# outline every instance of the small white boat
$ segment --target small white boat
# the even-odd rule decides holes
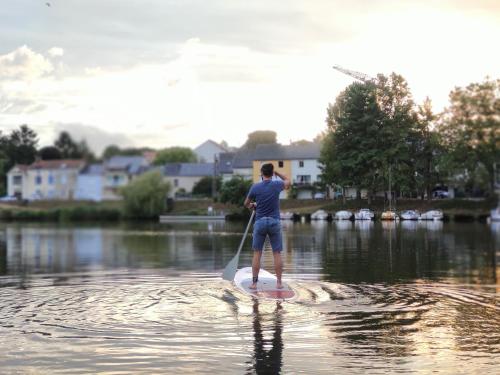
[[[365,208],[361,209],[359,211],[355,213],[355,220],[373,220],[375,215],[374,216],[374,212],[369,209]]]
[[[292,212],[288,212],[288,211],[286,212],[280,212],[280,219],[283,220],[293,220],[294,218],[294,213]]]
[[[420,215],[420,220],[443,220],[444,216],[442,210],[431,210],[426,212],[425,212]]]
[[[414,210],[405,210],[407,211],[403,211],[400,216],[402,220],[418,220],[420,216],[418,211]]]
[[[395,211],[390,210],[382,212],[380,219],[383,220],[389,220],[394,221],[399,219],[399,216],[394,212]]]
[[[491,210],[490,219],[492,221],[500,221],[500,206],[495,209]]]
[[[328,213],[325,211],[321,209],[320,209],[311,214],[311,220],[327,220],[328,218]]]
[[[351,219],[353,215],[352,212],[346,210],[342,210],[335,213],[335,219],[338,220],[349,220]]]

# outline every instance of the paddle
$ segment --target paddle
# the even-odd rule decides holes
[[[239,260],[239,256],[250,227],[255,214],[255,210],[253,210],[249,221],[245,231],[237,252],[233,259],[228,263],[223,272],[223,276],[222,276],[224,280],[233,281],[234,277],[236,273]]]

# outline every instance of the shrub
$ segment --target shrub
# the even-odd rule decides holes
[[[123,188],[121,192],[124,198],[124,209],[127,216],[138,218],[151,218],[157,216],[166,210],[166,203],[167,195],[171,188],[170,184],[163,181],[162,175],[156,171],[145,173],[145,174],[132,181],[129,185]]]
[[[253,182],[243,179],[242,177],[236,176],[230,180],[222,185],[220,193],[220,201],[223,203],[231,203],[237,205],[242,205],[251,186]]]

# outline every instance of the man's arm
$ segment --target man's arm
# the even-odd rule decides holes
[[[256,205],[256,203],[251,201],[250,198],[246,197],[248,198],[245,199],[244,206],[249,209],[254,209]]]
[[[285,189],[289,189],[291,185],[291,181],[284,175],[276,171],[273,173],[278,177],[283,180]]]

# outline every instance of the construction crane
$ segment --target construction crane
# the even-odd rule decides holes
[[[375,79],[366,74],[344,68],[338,65],[334,65],[333,68],[338,71],[350,76],[356,79],[365,83],[374,83]]]

